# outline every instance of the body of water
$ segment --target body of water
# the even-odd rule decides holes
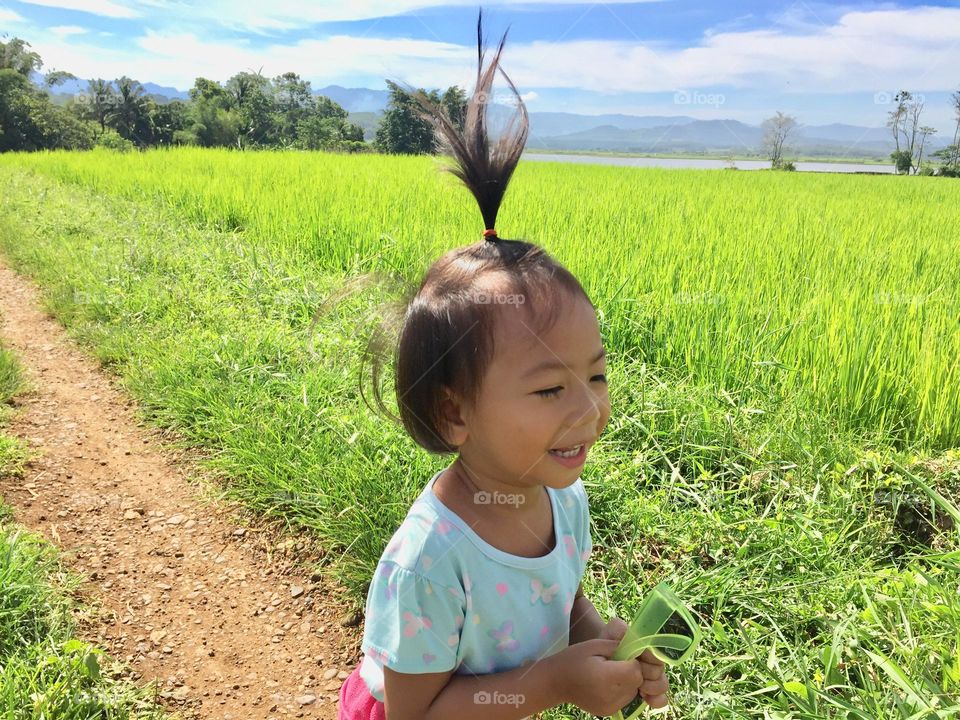
[[[599,164],[638,167],[645,167],[709,169],[725,169],[732,165],[741,170],[770,169],[770,161],[750,160],[741,160],[729,161],[718,159],[695,158],[625,157],[557,154],[524,152],[522,158],[532,160]],[[795,162],[798,171],[813,172],[842,172],[846,173],[865,172],[891,174],[895,171],[892,165],[872,165],[853,163],[812,162]]]

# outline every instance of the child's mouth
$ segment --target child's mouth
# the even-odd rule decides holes
[[[575,467],[579,465],[584,461],[586,452],[586,445],[582,444],[571,448],[562,449],[552,449],[548,451],[550,455],[560,463],[568,467]]]

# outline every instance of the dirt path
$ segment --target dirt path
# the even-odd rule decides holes
[[[141,681],[157,680],[165,704],[188,718],[254,719],[283,716],[335,719],[339,687],[358,657],[358,631],[340,626],[343,610],[320,583],[289,569],[293,562],[264,554],[266,533],[237,524],[237,509],[199,497],[202,484],[188,485],[187,478],[196,475],[185,455],[159,448],[162,433],[138,425],[132,402],[92,360],[69,341],[60,325],[38,307],[36,285],[13,272],[0,259],[0,335],[18,355],[36,389],[21,396],[9,430],[43,455],[27,468],[23,480],[0,480],[0,490],[22,524],[37,530],[66,550],[72,566],[88,574],[90,593],[103,602],[98,624],[86,629],[84,636],[130,664]]]

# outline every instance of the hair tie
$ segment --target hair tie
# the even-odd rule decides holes
[[[483,237],[486,239],[497,238],[497,234],[496,229],[490,228],[483,231]]]

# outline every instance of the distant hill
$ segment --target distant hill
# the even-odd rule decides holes
[[[533,150],[563,150],[669,154],[674,153],[709,154],[746,154],[759,151],[762,135],[761,127],[734,120],[698,120],[689,116],[637,116],[622,114],[591,115],[563,112],[530,112],[530,132],[526,148]],[[799,127],[790,138],[788,154],[829,157],[860,157],[887,160],[894,146],[889,129],[833,123],[827,125]],[[349,112],[349,121],[362,126],[366,140],[372,140],[389,99],[389,91],[328,85],[314,90],[314,94],[329,97]],[[145,81],[144,89],[159,102],[189,98],[189,92]],[[496,104],[490,107],[490,133],[496,135],[515,110],[510,105]],[[51,91],[55,102],[64,102],[74,94],[86,90],[87,80],[69,81]],[[950,138],[936,136],[928,140],[931,152],[946,146]],[[42,85],[42,75],[34,72],[33,81]]]
[[[733,120],[695,120],[678,124],[673,123],[641,129],[630,130],[605,124],[577,132],[549,135],[536,133],[538,113],[531,113],[531,136],[526,147],[530,149],[649,153],[742,154],[759,151],[763,134],[760,127]],[[895,147],[889,129],[833,124],[832,125],[799,127],[789,138],[787,153],[826,157],[859,157],[886,160]],[[947,139],[930,138],[927,142],[931,152],[948,145]]]

